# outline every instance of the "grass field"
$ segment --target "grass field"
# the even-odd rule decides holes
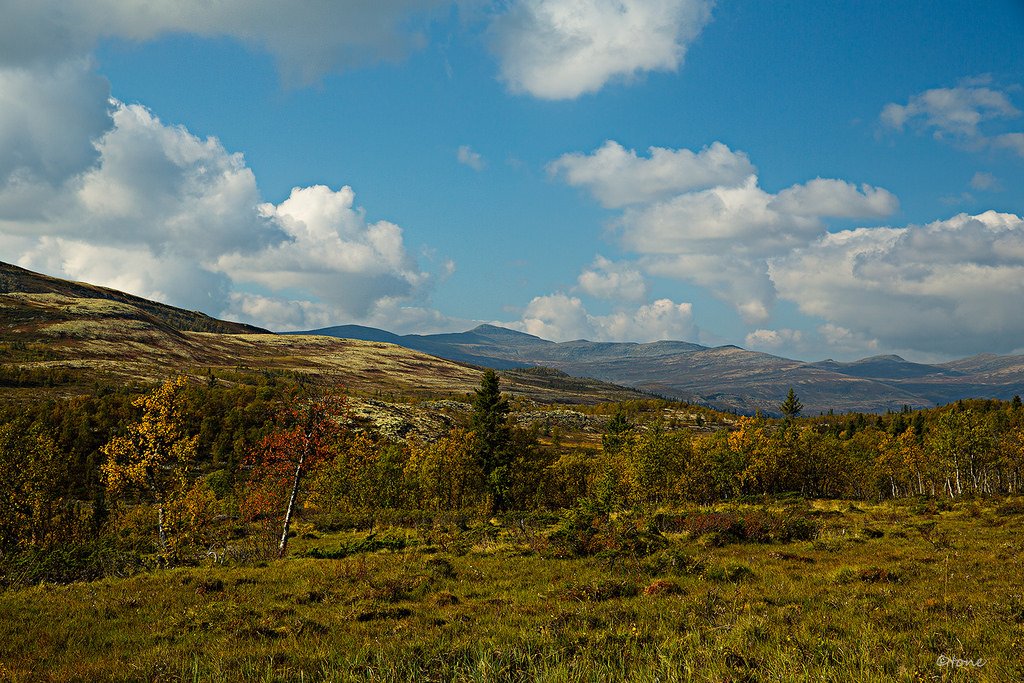
[[[719,535],[666,534],[668,546],[646,557],[611,553],[583,558],[555,559],[540,523],[494,525],[485,521],[366,531],[320,532],[308,523],[294,540],[290,558],[258,565],[192,567],[70,585],[44,585],[0,593],[0,680],[38,680],[491,681],[500,680],[587,681],[1017,681],[1024,680],[1024,521],[1020,505],[964,502],[943,510],[925,502],[868,506],[836,501],[797,503],[818,528],[811,539],[785,543],[734,543]]]

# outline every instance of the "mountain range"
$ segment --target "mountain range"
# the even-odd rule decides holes
[[[480,368],[430,355],[393,344],[318,336],[279,335],[253,326],[221,320],[107,288],[54,278],[0,262],[0,393],[23,399],[93,392],[97,382],[125,384],[149,383],[179,374],[203,377],[212,373],[228,378],[272,371],[326,375],[343,387],[350,396],[363,399],[393,396],[405,398],[464,398],[480,384]],[[513,395],[541,404],[581,404],[615,402],[645,397],[641,392],[592,379],[576,378],[548,369],[511,369],[503,373],[503,388]]]
[[[894,355],[881,355],[850,362],[825,361],[805,362],[731,346],[709,347],[682,341],[639,343],[572,341],[556,343],[532,335],[492,325],[482,325],[466,332],[425,335],[398,335],[384,330],[356,325],[343,325],[300,333],[390,343],[446,359],[496,368],[551,367],[574,376],[589,377],[671,398],[743,413],[763,412],[777,415],[778,406],[792,386],[804,405],[804,414],[859,411],[874,412],[939,405],[965,398],[997,398],[1006,400],[1024,393],[1024,356],[1002,356],[984,354],[940,364],[915,363]]]
[[[111,289],[47,276],[0,262],[0,371],[0,386],[22,386],[29,380],[12,377],[37,377],[37,384],[52,383],[57,375],[82,388],[98,376],[147,381],[178,372],[204,373],[211,368],[329,373],[354,392],[376,396],[384,392],[424,396],[463,395],[477,384],[480,366],[502,370],[509,392],[544,403],[588,403],[627,400],[653,394],[735,412],[776,414],[790,386],[795,389],[808,415],[826,412],[880,412],[948,403],[963,398],[1010,398],[1024,393],[1024,357],[985,354],[939,364],[914,363],[890,354],[845,363],[831,360],[810,363],[730,346],[709,347],[682,341],[643,343],[572,341],[559,343],[489,324],[462,333],[397,335],[377,328],[346,325],[301,333],[275,334],[251,325],[225,321]]]

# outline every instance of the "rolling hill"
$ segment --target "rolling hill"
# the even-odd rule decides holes
[[[201,376],[212,370],[247,373],[273,370],[328,375],[350,393],[363,396],[438,397],[463,397],[480,384],[480,368],[448,360],[382,341],[274,334],[251,326],[224,321],[105,288],[55,279],[0,262],[0,391],[24,395],[71,394],[90,390],[95,380],[142,384],[182,373]],[[560,373],[513,370],[505,374],[503,388],[510,393],[540,403],[596,403],[643,398],[640,392],[597,380],[576,378]]]

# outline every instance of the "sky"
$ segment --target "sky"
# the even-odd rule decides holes
[[[693,0],[218,0],[0,0],[0,260],[282,332],[360,323],[403,334],[460,331],[488,321],[554,340],[637,341],[676,339],[711,345],[731,344],[793,358],[847,360],[890,352],[923,362],[1024,348],[1024,1],[880,0],[757,2]]]

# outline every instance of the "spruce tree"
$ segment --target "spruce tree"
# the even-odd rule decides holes
[[[779,406],[781,412],[786,419],[792,419],[798,416],[803,411],[803,405],[796,396],[792,387],[790,387],[786,400]]]
[[[506,398],[501,394],[498,375],[494,370],[489,369],[484,372],[480,387],[476,389],[473,401],[473,412],[470,426],[476,437],[476,459],[483,473],[488,489],[491,494],[492,513],[505,508],[505,495],[510,477],[510,466],[512,458],[511,433],[508,423],[509,404]]]

